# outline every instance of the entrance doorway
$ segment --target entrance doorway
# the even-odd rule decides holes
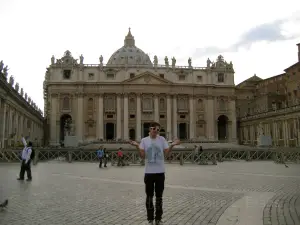
[[[227,140],[228,136],[227,134],[228,126],[228,117],[224,115],[222,115],[218,117],[218,140]]]
[[[149,136],[149,133],[150,123],[144,123],[143,126],[143,137],[145,137]]]
[[[179,139],[183,139],[181,140],[187,139],[187,124],[185,123],[180,123],[179,126]]]
[[[114,136],[115,132],[115,128],[114,123],[106,123],[105,129],[106,133],[106,140],[113,140],[115,135]]]
[[[68,114],[63,114],[60,119],[60,141],[62,144],[68,132],[70,132],[70,128],[71,128],[70,126],[72,122],[72,117]]]
[[[135,140],[135,129],[130,129],[129,132],[129,136],[130,140]]]

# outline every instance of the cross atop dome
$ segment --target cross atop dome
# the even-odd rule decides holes
[[[134,35],[133,37],[131,33],[131,28],[129,27],[128,33],[126,37],[125,36],[124,45],[126,47],[134,47],[135,45]]]

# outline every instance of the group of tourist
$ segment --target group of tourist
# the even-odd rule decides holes
[[[101,145],[97,151],[97,156],[99,160],[99,168],[102,168],[102,164],[104,161],[104,167],[107,167],[108,155],[106,151],[106,150],[107,149],[102,146]],[[123,149],[121,148],[119,148],[117,154],[118,160],[118,164],[116,165],[121,166],[125,166],[124,159]]]
[[[159,135],[160,128],[160,124],[156,122],[150,123],[149,132],[149,136],[142,139],[140,143],[133,141],[128,142],[136,148],[139,153],[141,158],[145,160],[145,173],[144,178],[146,197],[147,223],[150,225],[162,225],[163,205],[163,195],[165,184],[165,167],[164,158],[169,155],[173,148],[175,146],[180,144],[180,140],[176,139],[169,145],[164,137]],[[27,182],[32,180],[31,170],[30,166],[35,154],[31,142],[26,143],[26,139],[22,138],[24,146],[22,153],[22,158],[20,174],[18,180],[23,181],[24,179],[25,172],[27,172]],[[102,164],[104,163],[104,167],[107,167],[108,156],[106,150],[102,145],[97,151],[97,155],[99,159],[99,168],[102,168]],[[124,165],[124,157],[122,148],[119,148],[117,153],[119,166]],[[2,208],[7,206],[9,200],[5,200],[0,206]],[[154,195],[155,193],[156,200],[155,209],[153,202]]]

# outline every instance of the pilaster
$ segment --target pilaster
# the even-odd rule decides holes
[[[158,94],[154,94],[154,121],[158,122],[159,124],[159,107]]]
[[[171,101],[172,97],[171,95],[167,95],[167,139],[170,140],[172,139],[172,110],[171,112],[172,108],[172,103]]]
[[[124,95],[124,108],[123,106],[124,110],[124,125],[123,134],[124,140],[128,140],[129,138],[128,132],[129,132],[128,130],[129,126],[128,128],[129,124],[128,126],[129,121],[128,123],[129,118],[128,111],[128,95],[126,92]]]
[[[195,104],[194,97],[193,95],[190,95],[189,100],[190,121],[189,129],[190,128],[189,134],[189,139],[193,139],[195,136],[195,124],[196,126],[195,119],[195,112],[194,108]]]
[[[117,135],[116,139],[119,140],[121,139],[122,131],[122,122],[120,121],[122,121],[121,117],[122,119],[121,108],[122,108],[121,101],[121,94],[117,94],[117,106],[116,104],[117,110]]]
[[[77,98],[77,109],[76,126],[76,135],[79,143],[81,143],[83,140],[83,118],[84,120],[83,113],[83,109],[84,111],[83,105],[84,97],[83,93],[78,93],[76,94]]]
[[[1,129],[0,127],[1,131],[0,135],[1,139],[1,143],[0,148],[4,148],[5,133],[6,121],[7,120],[6,117],[6,112],[7,108],[5,100],[2,100],[3,108],[2,114],[0,115],[1,117]]]
[[[51,99],[51,103],[50,126],[50,145],[54,146],[58,145],[57,138],[57,111],[58,95],[56,94],[52,94]],[[25,122],[25,126],[27,127],[27,119]],[[27,133],[27,129],[26,132],[24,133]]]
[[[178,136],[177,127],[178,126],[177,121],[177,95],[173,95],[173,137],[177,137]],[[173,139],[172,137],[171,139]]]
[[[141,96],[138,92],[136,95],[136,103],[137,105],[136,110],[137,108],[136,115],[136,140],[139,141],[141,140]]]
[[[206,133],[206,137],[207,135],[208,140],[215,140],[215,125],[216,127],[215,120],[215,104],[214,99],[212,96],[208,96],[207,101],[206,99],[206,104],[205,111],[207,124],[206,129],[207,127]]]
[[[97,122],[98,120],[97,127],[97,137],[99,140],[103,140],[104,138],[104,124],[103,119],[104,115],[103,110],[103,94],[99,94],[98,97],[98,115]]]

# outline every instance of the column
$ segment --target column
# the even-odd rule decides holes
[[[167,95],[167,139],[170,140],[172,139],[172,117],[171,106],[172,108],[171,103],[171,96],[169,95]]]
[[[194,101],[194,97],[192,94],[189,98],[189,106],[190,110],[189,108],[190,118],[190,127],[189,125],[190,130],[189,132],[190,134],[189,139],[193,139],[195,136],[195,118],[194,105],[195,105]]]
[[[154,96],[154,121],[159,123],[159,105],[158,96],[156,93]]]
[[[121,108],[122,108],[121,101],[121,95],[119,94],[117,94],[117,106],[116,104],[117,110],[117,127],[116,125],[117,129],[117,135],[116,139],[119,140],[121,139],[122,131],[122,122],[121,117],[122,119]]]
[[[50,123],[50,145],[52,145],[54,146],[58,144],[57,141],[57,126],[56,128],[57,120],[57,97],[59,97],[55,94],[52,94],[51,99],[51,106]],[[25,127],[27,127],[27,119],[25,122]],[[79,127],[76,127],[76,131],[78,128]],[[24,132],[27,133],[27,130]],[[23,135],[26,136],[26,134]]]
[[[215,114],[214,99],[213,97],[209,97],[206,101],[206,103],[207,103],[205,108],[206,110],[206,126],[207,130],[206,131],[206,135],[208,140],[215,140],[215,118],[214,120]]]
[[[97,130],[97,134],[98,140],[102,140],[104,139],[103,130],[104,132],[103,116],[104,116],[103,109],[103,94],[99,94],[98,99],[98,117]]]
[[[289,140],[290,138],[288,126],[288,122],[286,119],[285,124],[285,129],[286,133],[285,138],[286,142],[286,146],[289,146]]]
[[[129,117],[128,112],[128,94],[124,94],[124,129],[123,134],[124,140],[128,140],[129,138],[128,131],[129,133],[128,129],[129,129],[128,121]]]
[[[295,140],[295,146],[298,146],[299,142],[298,144],[298,135],[297,126],[298,128],[297,123],[297,118],[294,118],[293,121],[293,127],[294,125],[293,129],[294,127],[293,132],[293,137]]]
[[[3,112],[2,112],[3,114],[1,116],[2,125],[1,130],[1,136],[0,134],[1,140],[1,144],[0,148],[4,148],[5,133],[6,121],[6,104],[5,100],[2,100],[3,108]]]
[[[84,120],[83,113],[83,109],[84,111],[83,104],[83,93],[79,93],[77,96],[77,110],[76,127],[76,135],[79,143],[81,143],[83,140],[83,118]]]
[[[173,132],[173,137],[171,137],[172,140],[174,136],[175,137],[177,137],[178,136],[177,127],[178,126],[177,121],[177,95],[174,95],[173,98],[173,130],[172,134]]]
[[[278,139],[277,134],[277,125],[275,121],[271,122],[273,123],[273,134],[272,138],[273,144],[275,147],[277,145],[277,141],[276,140]]]
[[[139,93],[137,93],[137,97],[136,100],[137,104],[136,111],[137,109],[136,116],[136,140],[139,141],[141,140],[141,98]]]
[[[236,104],[235,99],[231,99],[230,101],[230,105],[231,119],[232,123],[231,136],[231,140],[232,142],[236,142],[237,140],[237,135],[236,137],[237,132],[236,115]]]

